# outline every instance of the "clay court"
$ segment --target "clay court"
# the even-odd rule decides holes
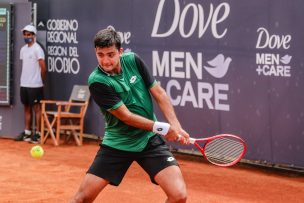
[[[10,202],[14,203],[37,202],[49,203],[62,202],[68,202],[76,191],[88,167],[93,159],[98,148],[98,142],[86,140],[83,146],[79,147],[72,143],[61,145],[55,148],[50,141],[44,146],[45,154],[42,159],[38,160],[31,157],[28,151],[35,145],[24,142],[16,142],[10,139],[0,139],[1,164],[0,171],[0,203]],[[179,162],[187,184],[188,192],[188,202],[191,203],[209,202],[214,203],[231,202],[236,203],[240,202],[245,203],[257,202],[274,203],[285,202],[299,203],[304,201],[304,176],[298,173],[282,172],[240,164],[229,168],[221,168],[188,156],[177,155]],[[152,203],[164,202],[166,196],[158,186],[151,184],[149,178],[138,165],[134,163],[129,170],[125,178],[119,187],[108,186],[97,198],[95,202],[116,203],[120,202],[133,203],[151,202]]]

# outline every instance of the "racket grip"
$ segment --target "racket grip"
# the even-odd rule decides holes
[[[191,144],[194,144],[196,140],[195,138],[191,138],[190,136],[189,141]]]

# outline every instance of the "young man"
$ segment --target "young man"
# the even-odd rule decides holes
[[[177,162],[165,143],[164,138],[170,141],[178,141],[183,144],[189,144],[189,134],[183,130],[175,114],[169,98],[166,94],[164,90],[150,75],[145,64],[138,56],[131,52],[127,53],[123,53],[119,36],[112,26],[102,30],[97,33],[94,39],[95,49],[98,65],[91,74],[88,81],[91,94],[103,113],[106,124],[104,137],[101,146],[78,191],[75,195],[71,202],[93,202],[99,193],[109,184],[118,186],[132,162],[135,161],[148,173],[152,182],[159,185],[167,195],[167,202],[186,202],[187,195],[186,188],[183,177]],[[151,95],[159,106],[168,122],[169,123],[157,122],[153,111],[153,107]]]
[[[40,135],[41,109],[40,101],[43,97],[43,82],[45,78],[46,70],[45,59],[44,61],[45,56],[43,50],[40,46],[36,41],[35,37],[37,32],[36,28],[32,25],[26,25],[22,30],[24,40],[26,44],[21,48],[20,53],[20,58],[22,61],[22,71],[20,81],[20,93],[21,101],[24,106],[25,126],[25,130],[14,140],[19,141],[29,141],[32,143],[38,143],[40,139]],[[34,110],[36,123],[36,129],[31,129],[32,114],[32,110]],[[34,134],[32,136],[32,130],[34,130]]]

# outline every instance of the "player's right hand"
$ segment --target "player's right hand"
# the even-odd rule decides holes
[[[181,129],[175,129],[175,128],[171,126],[168,132],[165,136],[165,138],[169,141],[176,141],[181,143],[182,144],[187,144],[191,143],[189,141],[189,137],[190,137],[188,133],[185,130]]]

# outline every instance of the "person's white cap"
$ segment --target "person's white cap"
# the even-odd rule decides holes
[[[34,33],[36,36],[37,31],[36,27],[32,25],[27,25],[20,31],[24,32],[22,31],[26,31]]]

